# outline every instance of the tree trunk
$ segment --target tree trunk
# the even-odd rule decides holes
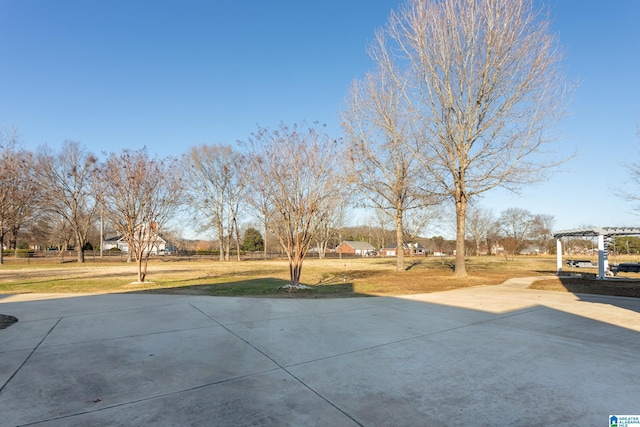
[[[142,269],[142,261],[141,257],[136,260],[138,276],[138,282],[142,283],[144,280],[144,275]]]
[[[4,246],[4,232],[3,234],[0,230],[0,265],[4,264],[4,250],[3,252]]]
[[[77,262],[79,263],[83,263],[85,262],[84,243],[80,237],[80,236],[76,235],[77,255]]]
[[[267,242],[268,226],[268,222],[265,214],[264,225],[264,230],[263,247],[263,251],[264,259],[266,260],[268,255],[267,248]]]
[[[318,242],[317,246],[318,248],[318,258],[320,259],[324,259],[327,245],[328,245],[326,240],[322,242]]]
[[[220,225],[218,228],[219,244],[219,259],[220,261],[224,261],[224,234],[223,229]]]
[[[400,272],[404,271],[404,253],[403,230],[403,226],[402,221],[403,217],[403,213],[401,209],[396,209],[396,216],[395,220],[396,224],[396,238],[397,242],[396,255],[396,271]]]
[[[142,269],[142,278],[141,282],[145,282],[146,280],[147,271],[148,263],[148,255],[143,258]]]
[[[297,237],[293,246],[293,253],[289,254],[290,280],[290,286],[295,287],[299,286],[301,277],[302,266],[304,258],[305,253],[303,251]]]
[[[459,198],[456,202],[455,206],[456,210],[456,243],[455,266],[454,275],[458,277],[466,277],[467,275],[465,263],[465,230],[466,208],[467,204],[465,200],[460,200],[463,198]]]
[[[241,261],[241,254],[239,229],[236,218],[233,219],[233,224],[235,239],[237,254],[237,261]]]
[[[296,287],[300,284],[301,268],[302,266],[300,262],[296,259],[295,258],[294,263],[292,270],[292,273],[290,282],[292,287]]]
[[[290,283],[292,287],[296,287],[300,285],[301,274],[302,266],[302,261],[297,253],[293,257],[293,261],[290,269],[291,275],[290,279]]]

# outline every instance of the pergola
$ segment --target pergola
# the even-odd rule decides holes
[[[609,268],[605,244],[606,240],[614,236],[619,236],[640,235],[640,227],[592,227],[588,228],[581,228],[561,231],[554,233],[554,237],[557,243],[557,269],[558,273],[562,271],[562,246],[561,237],[597,237],[598,251],[598,279],[606,279],[606,273]]]

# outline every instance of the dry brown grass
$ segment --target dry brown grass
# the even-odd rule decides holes
[[[0,267],[0,293],[75,293],[144,292],[219,295],[241,295],[292,296],[278,288],[288,282],[288,267],[286,261],[245,261],[241,262],[197,261],[169,262],[157,259],[150,262],[148,278],[153,283],[135,284],[136,274],[135,265],[123,263],[89,263],[81,265],[75,263],[30,265],[7,265]],[[554,258],[532,257],[521,257],[508,261],[503,258],[491,257],[469,258],[467,266],[469,277],[458,278],[453,275],[453,259],[407,258],[406,271],[395,273],[395,258],[354,258],[344,259],[306,260],[303,269],[302,282],[313,287],[312,291],[296,293],[298,297],[308,296],[339,297],[374,295],[396,295],[434,292],[479,285],[496,285],[509,278],[548,274],[555,269]]]
[[[168,261],[164,258],[150,261],[148,277],[151,283],[136,284],[136,268],[133,264],[114,262],[77,264],[73,262],[63,264],[41,263],[8,263],[0,267],[0,293],[99,293],[138,292],[205,295],[312,297],[346,297],[380,295],[398,295],[427,293],[483,285],[497,285],[512,277],[528,277],[555,273],[555,257],[517,257],[513,260],[496,257],[473,257],[467,260],[468,277],[458,278],[453,275],[453,258],[407,258],[406,271],[395,273],[395,258],[307,259],[303,269],[303,283],[312,287],[311,291],[289,293],[279,288],[288,282],[288,266],[285,260],[265,261],[220,262],[211,260],[201,261]],[[572,272],[584,274],[584,279],[563,277],[535,282],[531,287],[535,289],[580,293],[588,293],[640,297],[640,275],[631,273],[618,276],[615,280],[599,281],[588,279],[598,272],[594,269],[564,269]]]

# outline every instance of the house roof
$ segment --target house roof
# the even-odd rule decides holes
[[[397,247],[397,243],[391,243],[384,246],[384,249],[396,249]],[[408,245],[414,245],[414,243],[403,243],[404,250],[405,249],[409,249],[412,247]],[[414,248],[419,249],[424,249],[424,246],[419,243],[418,242],[416,247],[415,245]]]
[[[367,242],[353,241],[346,241],[342,242],[350,246],[355,249],[366,250],[373,250],[375,249],[371,244]]]
[[[124,241],[124,240],[123,236],[119,235],[117,235],[117,236],[106,239],[104,239],[104,242],[115,242]],[[164,239],[160,236],[156,236],[156,241],[162,242],[163,243],[167,243],[165,239]]]

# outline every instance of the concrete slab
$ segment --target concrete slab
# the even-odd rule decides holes
[[[174,304],[136,307],[97,313],[62,317],[59,324],[47,337],[42,346],[48,346],[131,336],[143,336],[149,334],[215,326],[220,324],[189,304],[181,303],[176,301]]]
[[[52,417],[57,418],[152,398],[276,369],[277,365],[256,350],[221,327],[213,327],[154,334],[38,348],[0,394],[3,421],[10,425],[24,424],[26,420],[40,420]]]
[[[1,331],[0,336],[0,351],[7,351],[27,349],[32,350],[38,346],[47,336],[52,330],[60,319],[45,319],[43,320],[20,320],[8,328]]]
[[[225,325],[244,322],[280,319],[317,314],[357,310],[370,307],[388,306],[401,302],[393,298],[357,298],[357,304],[353,304],[354,298],[346,298],[334,299],[331,304],[326,304],[326,300],[308,299],[294,299],[284,298],[280,299],[264,298],[211,298],[207,300],[201,300],[191,303],[196,307],[217,321]]]
[[[470,425],[498,425],[521,426],[544,425],[601,425],[607,422],[607,414],[619,411],[637,411],[640,383],[629,377],[637,359],[637,352],[625,350],[611,352],[615,346],[593,343],[586,345],[579,340],[568,341],[560,337],[541,334],[524,334],[510,324],[510,317],[411,340],[290,367],[289,371],[314,390],[349,413],[363,425]],[[541,310],[537,315],[554,316],[550,310]],[[635,332],[628,331],[628,339],[637,339]]]
[[[160,427],[189,426],[323,426],[352,427],[360,425],[284,371],[278,370],[240,378],[225,382],[175,393],[151,399],[136,401],[128,405],[107,408],[49,421],[39,425],[50,427],[85,427],[90,425],[105,426],[156,426]]]
[[[360,300],[352,300],[350,309],[326,314],[315,314],[293,318],[274,319],[268,322],[260,321],[228,324],[227,328],[254,345],[282,366],[287,366],[400,341],[443,330],[459,327],[468,323],[471,317],[471,323],[487,319],[487,314],[463,315],[461,320],[445,315],[440,309],[426,310],[424,303],[420,303],[423,311],[402,309],[410,304],[399,304],[395,302],[389,307],[370,307],[358,308]]]
[[[18,351],[4,351],[0,353],[0,384],[6,384],[16,372],[18,372],[21,366],[27,359],[31,353],[31,350],[20,350]]]
[[[640,379],[634,374],[640,345],[640,300],[526,290],[520,281],[503,285],[397,298],[372,298],[325,300],[226,298],[156,295],[111,295],[77,296],[48,299],[40,295],[0,297],[0,312],[18,317],[19,322],[0,332],[0,425],[293,425],[522,425],[605,425],[609,414],[640,414]]]

